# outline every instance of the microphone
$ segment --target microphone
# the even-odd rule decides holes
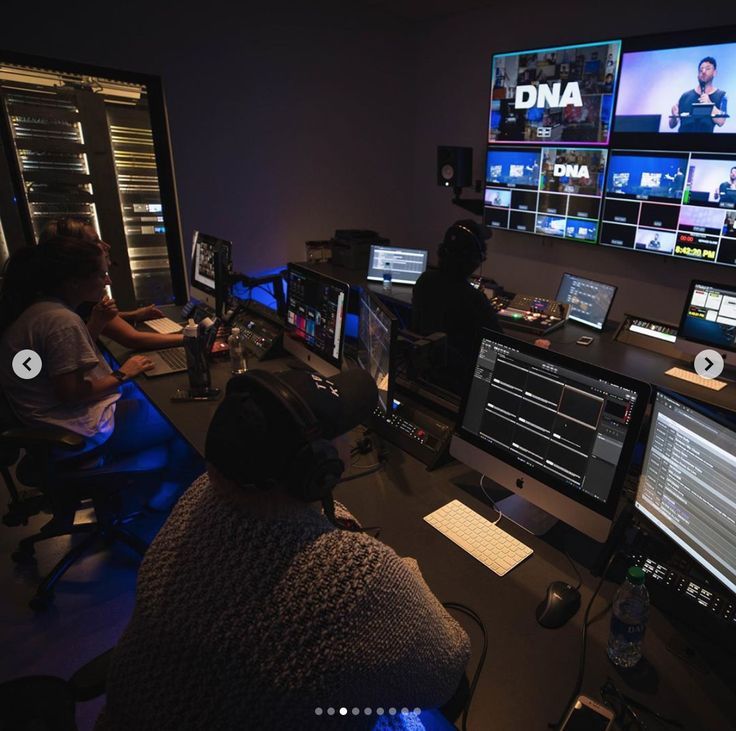
[[[701,95],[704,94],[705,94],[706,83],[704,81],[700,81],[699,83],[700,85]]]

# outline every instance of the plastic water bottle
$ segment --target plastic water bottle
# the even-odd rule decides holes
[[[228,339],[228,343],[231,362],[231,370],[233,374],[241,374],[246,372],[247,365],[243,338],[238,327],[233,327],[230,335]]]
[[[631,668],[641,660],[643,640],[649,613],[649,594],[644,582],[644,571],[635,565],[628,569],[626,580],[619,588],[614,599],[607,653],[610,660],[619,667]]]
[[[386,290],[391,290],[392,286],[392,275],[390,262],[386,261],[384,268],[383,275],[383,288]]]
[[[210,387],[210,375],[206,352],[203,339],[200,335],[200,327],[190,318],[183,330],[183,341],[187,364],[187,369],[191,391],[197,393],[206,392]]]

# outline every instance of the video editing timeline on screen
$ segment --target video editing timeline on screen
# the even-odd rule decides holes
[[[371,251],[367,279],[375,281],[381,281],[388,265],[392,276],[392,283],[405,284],[414,284],[427,267],[428,250],[408,249],[371,245]]]
[[[613,108],[613,100],[621,48],[620,40],[591,44],[543,49],[521,53],[498,54],[493,57],[490,113],[488,143],[563,141],[574,143],[607,144]]]
[[[736,471],[736,433],[692,407],[660,392],[656,397],[652,421],[636,503],[636,507],[688,553],[725,584],[732,592],[736,592],[736,495],[734,491],[734,475]]]
[[[596,149],[549,147],[505,148],[489,148],[487,158],[484,218],[488,226],[595,243],[598,238],[598,226],[601,198],[603,192],[607,150]]]
[[[622,388],[544,361],[484,338],[482,342],[465,413],[464,429],[542,470],[547,476],[586,493],[605,504],[611,488],[636,397],[634,393]]]
[[[333,363],[339,363],[341,358],[341,340],[343,329],[342,319],[346,304],[345,290],[332,285],[316,276],[311,276],[306,272],[290,267],[289,272],[287,315],[287,323],[293,327],[291,334],[304,341],[308,346]]]
[[[712,284],[694,282],[691,286],[680,326],[680,335],[688,340],[734,351],[736,347],[736,286],[728,287]]]
[[[736,265],[736,155],[639,151],[613,151],[610,156],[603,209],[600,243],[693,259]]]

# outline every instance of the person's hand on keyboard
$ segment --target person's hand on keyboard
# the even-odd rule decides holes
[[[165,317],[163,313],[156,305],[152,304],[147,306],[141,307],[125,314],[125,319],[137,323],[152,319]]]
[[[145,371],[151,370],[154,366],[154,364],[146,355],[134,355],[126,361],[119,369],[128,379],[134,378]]]

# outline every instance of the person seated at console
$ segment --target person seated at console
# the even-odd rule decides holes
[[[80,305],[78,312],[86,322],[94,339],[102,334],[114,341],[132,350],[143,350],[169,347],[183,344],[182,333],[168,334],[138,331],[132,324],[163,316],[162,312],[153,304],[128,312],[118,312],[115,301],[104,295],[99,302],[85,302]],[[110,245],[103,241],[89,220],[71,217],[48,220],[39,238],[39,244],[59,237],[74,238],[97,244],[103,252],[109,266]]]
[[[392,549],[360,530],[357,520],[332,499],[332,490],[350,459],[350,443],[341,436],[369,416],[378,401],[375,383],[366,372],[355,368],[330,379],[302,371],[274,374],[257,370],[232,378],[208,428],[205,446],[207,471],[187,490],[149,548],[138,574],[136,605],[131,620],[113,652],[107,682],[107,701],[95,731],[142,729],[371,729],[379,706],[387,712],[379,728],[404,728],[401,711],[390,717],[387,709],[438,708],[461,687],[469,652],[469,638],[429,590],[414,559],[399,557]],[[424,728],[412,715],[410,729]],[[332,710],[346,707],[346,718]]]
[[[87,327],[76,311],[84,302],[99,302],[109,281],[106,259],[99,245],[83,239],[56,236],[37,246],[24,248],[14,253],[6,263],[0,291],[0,387],[17,417],[28,426],[60,426],[86,437],[85,449],[113,459],[159,444],[168,446],[169,454],[167,480],[148,505],[162,510],[191,477],[193,465],[192,453],[175,435],[173,429],[145,399],[121,398],[121,385],[153,366],[145,355],[136,355],[126,360],[118,370],[112,371],[98,350]],[[21,378],[13,371],[13,360],[18,351],[33,350],[40,356],[42,367],[37,377],[30,379]]]
[[[491,235],[491,230],[472,220],[460,220],[450,227],[438,249],[438,269],[426,269],[414,286],[412,297],[412,330],[423,336],[440,331],[447,335],[447,365],[429,376],[436,384],[461,395],[472,375],[481,329],[486,327],[501,333],[502,328],[490,301],[482,289],[475,289],[467,279],[486,259],[486,241]],[[549,341],[540,339],[534,343],[541,347],[549,347]]]

